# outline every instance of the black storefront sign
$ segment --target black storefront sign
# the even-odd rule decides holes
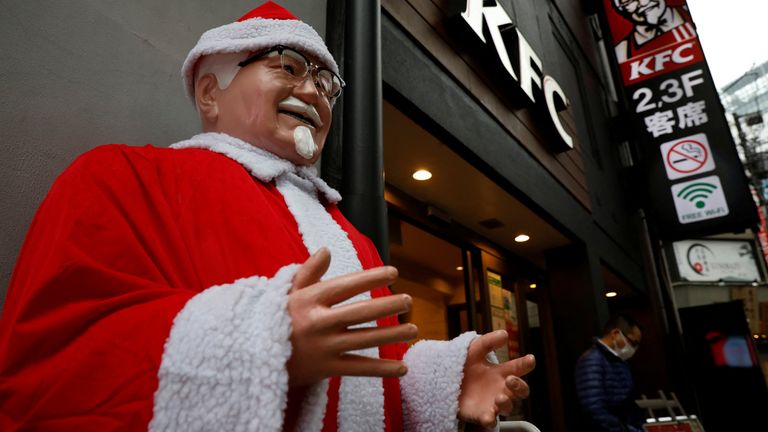
[[[660,235],[669,240],[741,231],[757,224],[756,208],[749,191],[745,174],[699,42],[694,25],[684,1],[662,0],[643,2],[636,0],[604,0],[604,19],[612,36],[613,54],[623,87],[623,93],[630,109],[631,140],[634,144],[643,169],[648,193],[646,207],[655,217]]]

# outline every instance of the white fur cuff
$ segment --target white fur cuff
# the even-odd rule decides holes
[[[253,277],[242,279],[230,284],[211,287],[192,298],[176,317],[165,347],[159,372],[159,386],[155,395],[154,414],[149,429],[155,431],[281,431],[287,399],[288,375],[285,365],[291,354],[290,336],[291,322],[287,310],[288,292],[298,265],[290,265],[282,268],[273,278]]]
[[[468,348],[472,340],[478,335],[474,332],[467,332],[450,341],[421,341],[409,349],[404,358],[408,371],[407,375],[401,379],[401,390],[405,428],[408,431],[433,432],[456,431],[458,426],[458,400]]]

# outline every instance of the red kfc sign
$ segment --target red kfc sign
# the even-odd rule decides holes
[[[643,205],[655,223],[660,237],[666,240],[677,240],[748,229],[757,223],[757,217],[744,172],[697,35],[694,23],[684,0],[603,0],[601,20],[610,41],[615,73],[623,97],[629,128],[626,138],[636,149],[638,169],[644,176],[646,194]],[[706,199],[693,198],[699,187],[707,188]]]
[[[704,57],[694,26],[684,0],[603,0],[612,38],[615,55],[620,68],[624,84],[629,85],[703,61]]]

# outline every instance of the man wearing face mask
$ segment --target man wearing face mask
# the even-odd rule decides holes
[[[463,421],[490,427],[530,390],[521,377],[535,366],[531,355],[496,365],[486,356],[508,340],[504,331],[481,335],[466,333],[450,341],[422,341],[409,348],[404,342],[416,337],[413,324],[398,324],[396,315],[410,310],[411,297],[387,290],[397,277],[395,268],[383,266],[372,242],[354,228],[335,205],[342,197],[319,177],[313,164],[319,159],[332,121],[332,109],[344,86],[337,63],[316,31],[281,6],[268,1],[235,21],[206,31],[186,57],[182,70],[185,91],[196,107],[204,132],[166,147],[105,145],[83,154],[58,178],[36,215],[16,265],[0,323],[0,430],[153,431],[450,431]]]
[[[592,346],[578,359],[575,370],[575,381],[578,399],[582,408],[592,423],[590,430],[610,432],[642,432],[643,416],[634,399],[634,386],[631,371],[626,361],[634,355],[642,338],[642,331],[638,323],[626,315],[617,315],[606,323],[602,337],[595,338]]]

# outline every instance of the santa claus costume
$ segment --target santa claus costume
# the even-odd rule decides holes
[[[286,362],[291,354],[291,318],[287,311],[288,291],[297,266],[322,247],[330,249],[332,260],[325,279],[382,265],[374,246],[343,217],[335,205],[342,197],[318,177],[314,167],[298,166],[236,138],[221,133],[204,133],[165,148],[105,145],[82,155],[58,178],[34,218],[16,265],[0,323],[0,430],[106,431],[110,430],[281,431],[289,388]],[[467,333],[449,342],[423,341],[404,353],[409,372],[402,378],[335,377],[314,385],[305,398],[298,431],[456,430],[459,392],[468,345],[476,334]],[[199,58],[213,53],[255,51],[280,43],[313,54],[337,73],[339,69],[316,31],[271,1],[235,22],[205,33],[185,61],[183,71],[188,91]],[[402,359],[405,344],[362,350],[363,356]],[[391,294],[385,286],[348,300],[358,301]],[[396,325],[394,316],[367,325]]]

